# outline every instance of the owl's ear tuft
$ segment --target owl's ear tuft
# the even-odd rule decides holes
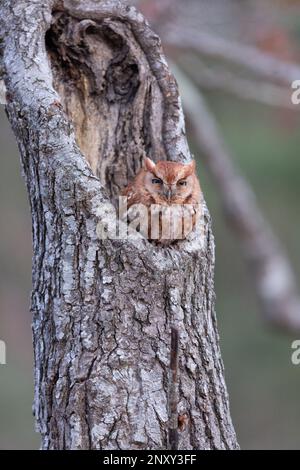
[[[195,160],[193,160],[185,166],[187,166],[187,173],[190,175],[194,173],[196,169],[196,164]]]
[[[189,163],[190,170],[191,169],[193,171],[195,171],[196,167],[196,163],[194,159]]]
[[[150,158],[146,157],[144,159],[144,168],[149,171],[152,172],[154,172],[156,164],[155,166],[155,164]]]

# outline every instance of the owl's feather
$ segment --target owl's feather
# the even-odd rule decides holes
[[[153,233],[156,233],[155,239],[160,242],[168,244],[176,240],[184,238],[194,229],[201,205],[201,200],[202,194],[199,181],[196,174],[195,161],[188,164],[166,161],[160,161],[155,164],[152,160],[146,157],[143,168],[137,174],[131,183],[122,191],[121,195],[127,197],[127,202],[128,214],[137,204],[142,204],[148,209],[148,232],[143,234],[149,239],[153,239]],[[168,237],[165,240],[162,228],[164,226],[168,233]],[[155,229],[153,223],[158,223],[159,227]]]

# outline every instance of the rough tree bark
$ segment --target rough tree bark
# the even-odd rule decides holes
[[[115,0],[100,1],[6,0],[1,5],[2,66],[7,92],[7,113],[18,142],[32,213],[33,239],[33,279],[32,302],[35,367],[35,416],[44,449],[166,449],[170,447],[169,434],[174,425],[174,415],[170,416],[171,371],[170,366],[171,328],[176,327],[179,332],[178,376],[175,388],[178,415],[188,415],[187,425],[178,429],[180,449],[236,449],[237,443],[230,416],[214,308],[214,244],[208,212],[204,207],[205,225],[204,234],[196,233],[193,240],[181,242],[177,248],[159,248],[136,235],[127,240],[100,240],[97,235],[97,223],[106,224],[109,235],[114,201],[119,191],[140,167],[143,155],[187,162],[191,157],[186,141],[183,116],[176,83],[166,64],[158,38],[135,9]]]

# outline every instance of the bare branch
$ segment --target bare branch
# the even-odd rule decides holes
[[[196,141],[199,148],[202,152],[207,167],[219,193],[227,220],[241,242],[244,254],[253,277],[265,316],[271,323],[292,332],[300,332],[300,300],[297,290],[295,278],[289,262],[279,242],[269,226],[257,205],[254,194],[248,183],[237,171],[220,133],[215,119],[207,106],[203,97],[192,82],[177,68],[173,67],[180,86],[184,106],[193,128]]]
[[[185,55],[179,58],[180,66],[184,67],[185,71],[193,80],[195,84],[203,88],[224,91],[232,94],[243,100],[248,100],[275,107],[284,108],[295,111],[299,111],[297,107],[291,103],[290,91],[285,88],[271,83],[247,79],[239,77],[229,70],[219,66],[209,67],[196,57],[191,55]]]
[[[255,74],[270,80],[290,86],[294,80],[300,79],[300,66],[296,64],[284,62],[276,58],[262,52],[251,46],[238,44],[220,37],[211,35],[194,29],[185,30],[173,29],[169,28],[163,38],[168,43],[181,49],[191,48],[201,54],[215,59],[227,61],[242,67]]]

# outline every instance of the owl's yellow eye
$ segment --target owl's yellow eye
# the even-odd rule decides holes
[[[162,184],[162,180],[158,178],[153,178],[152,180],[152,184]]]
[[[187,185],[187,181],[183,180],[182,180],[177,183],[181,186],[186,186]]]

